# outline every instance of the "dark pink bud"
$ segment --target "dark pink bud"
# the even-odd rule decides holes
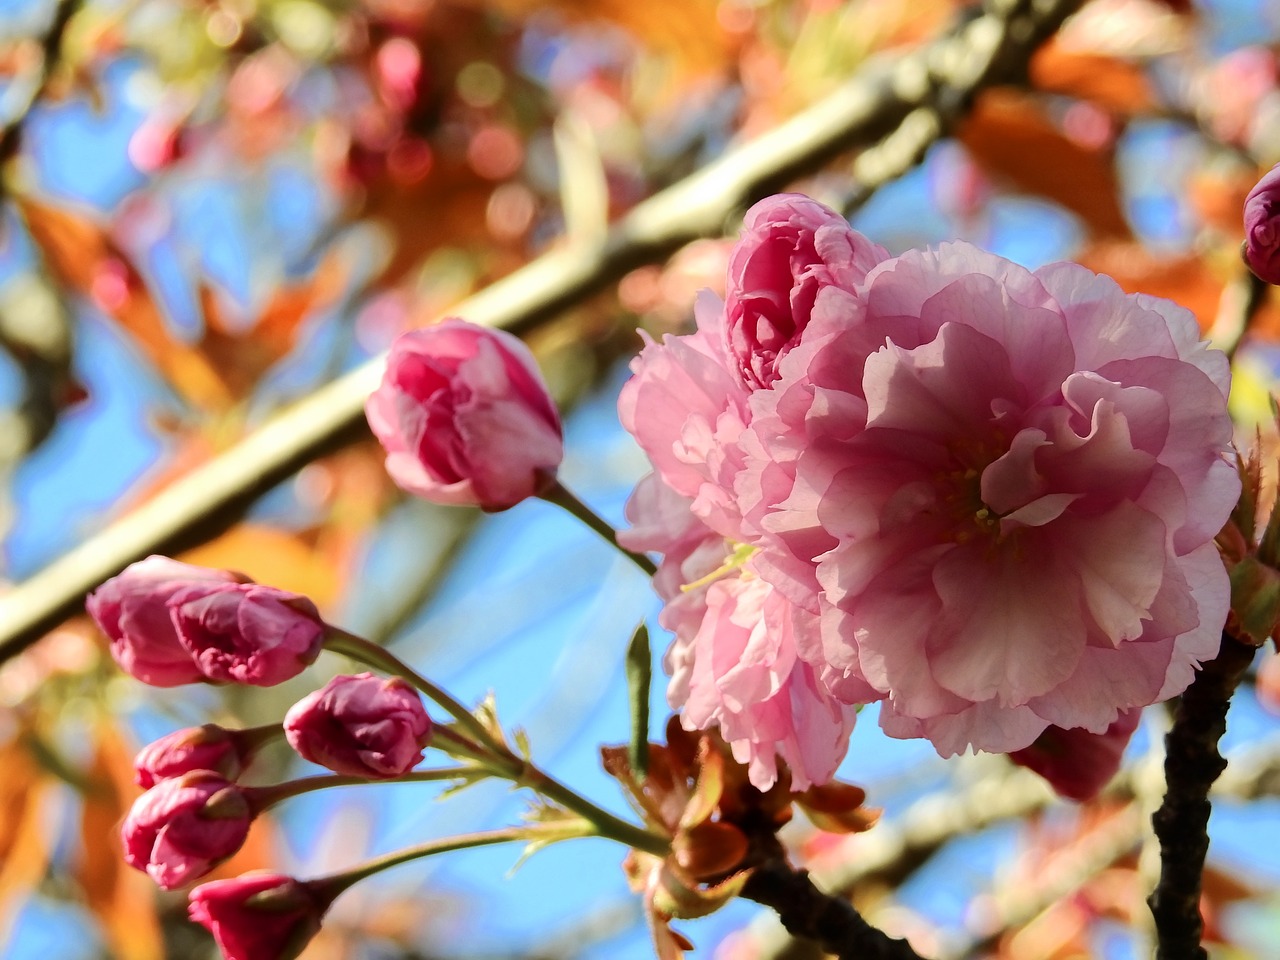
[[[1118,771],[1124,751],[1141,718],[1142,708],[1131,708],[1120,713],[1118,719],[1101,734],[1094,734],[1082,729],[1065,729],[1051,725],[1028,747],[1007,755],[1017,764],[1028,768],[1043,776],[1060,796],[1083,802],[1096,796]]]
[[[243,845],[254,815],[253,807],[245,790],[211,771],[201,770],[159,782],[135,801],[121,828],[124,858],[129,865],[146,872],[162,888],[173,889],[195,880],[232,855]]]
[[[1245,239],[1243,252],[1246,263],[1257,277],[1269,284],[1280,284],[1280,164],[1276,164],[1257,184],[1247,196],[1244,207],[1244,221]]]
[[[161,556],[152,556],[128,566],[122,573],[105,582],[86,599],[86,609],[109,639],[112,656],[125,671],[148,684],[165,687],[200,681],[206,678],[189,652],[180,642],[170,616],[169,601],[176,594],[194,584],[235,584],[241,579],[229,572],[193,566]]]
[[[377,779],[393,778],[407,773],[422,760],[422,748],[430,734],[431,722],[417,692],[401,678],[384,679],[369,673],[334,677],[324,688],[307,696],[288,711],[284,723],[287,740],[301,756],[338,773]]]
[[[383,382],[365,403],[370,427],[387,451],[386,470],[399,486],[434,503],[478,506],[491,511],[506,509],[549,488],[564,454],[560,417],[528,348],[516,336],[455,319],[402,335],[391,347]]]
[[[317,658],[328,630],[313,603],[303,596],[252,583],[214,583],[194,585],[171,596],[168,607],[178,638],[204,675],[212,680],[270,687],[297,675]]]
[[[236,780],[256,750],[269,736],[263,736],[264,727],[253,731],[232,730],[210,723],[202,726],[182,729],[166,735],[144,747],[135,758],[136,782],[146,790],[162,780],[171,779],[196,770],[208,770],[219,774],[228,780]]]
[[[758,202],[745,215],[743,235],[734,248],[728,266],[725,311],[728,348],[735,370],[749,390],[767,386],[777,379],[777,364],[799,339],[815,310],[825,309],[832,289],[849,293],[877,263],[890,257],[887,251],[851,230],[843,217],[814,200],[798,194],[779,194]]]
[[[226,960],[294,960],[318,931],[330,901],[310,885],[286,876],[265,871],[254,871],[233,879],[213,881],[196,887],[189,895],[189,917],[211,931]]]

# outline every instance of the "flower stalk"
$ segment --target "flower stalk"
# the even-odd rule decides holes
[[[448,837],[413,846],[376,858],[348,871],[308,881],[309,886],[328,902],[356,883],[385,870],[409,862],[443,853],[511,842],[566,839],[593,835],[586,823],[580,833],[568,822],[549,825],[539,824],[517,827],[509,827]]]
[[[542,499],[562,508],[582,522],[626,556],[647,575],[651,577],[657,573],[656,565],[647,556],[627,549],[618,542],[616,530],[566,487],[557,479],[537,495]]]

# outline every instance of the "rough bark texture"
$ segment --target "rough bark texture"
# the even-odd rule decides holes
[[[1209,790],[1228,764],[1218,751],[1232,694],[1257,650],[1224,632],[1218,656],[1204,665],[1183,695],[1166,740],[1165,778],[1167,787],[1164,801],[1153,817],[1154,830],[1161,847],[1161,874],[1156,888],[1148,900],[1156,924],[1157,960],[1207,960],[1208,954],[1201,945],[1203,922],[1200,911],[1201,877],[1208,848]]]
[[[807,871],[791,868],[775,838],[771,837],[773,847],[756,867],[741,895],[774,909],[789,933],[815,942],[827,953],[844,960],[923,960],[907,941],[892,938],[868,923],[846,899],[824,893],[814,885]]]

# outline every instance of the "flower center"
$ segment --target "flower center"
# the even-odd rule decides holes
[[[704,576],[692,582],[681,586],[681,591],[686,593],[710,584],[723,577],[738,570],[760,549],[756,546],[729,541],[732,550],[721,565]]]
[[[957,543],[964,543],[978,536],[999,539],[1001,514],[984,502],[981,491],[982,476],[987,466],[1002,454],[992,443],[964,443],[963,449],[953,449],[953,463],[958,463],[955,468],[940,475],[937,480],[945,515],[951,522],[951,538]]]

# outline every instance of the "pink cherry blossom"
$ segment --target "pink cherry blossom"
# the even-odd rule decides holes
[[[799,339],[812,316],[836,308],[843,295],[864,278],[868,270],[890,256],[886,250],[850,229],[844,218],[802,194],[780,194],[757,202],[745,215],[743,232],[731,255],[726,278],[725,333],[733,367],[748,389],[765,387],[777,379],[776,365]]]
[[[1033,272],[956,242],[932,251],[913,251],[878,266],[855,291],[845,316],[811,324],[806,340],[784,360],[775,390],[753,394],[752,438],[742,444],[762,457],[738,488],[748,495],[742,511],[760,532],[762,551],[783,572],[813,564],[824,668],[838,693],[842,675],[869,684],[885,697],[881,725],[894,736],[927,736],[944,755],[972,748],[1006,753],[1027,746],[1049,725],[1102,733],[1126,710],[1175,695],[1189,683],[1195,664],[1215,654],[1229,589],[1213,539],[1239,495],[1239,481],[1231,461],[1226,358],[1202,344],[1193,316],[1165,300],[1124,294],[1114,282],[1072,264],[1055,264]]]
[[[386,469],[398,486],[425,499],[442,504],[479,506],[490,511],[506,509],[549,488],[564,454],[560,417],[528,348],[516,336],[455,319],[402,335],[391,347],[383,382],[367,401],[366,413],[371,428],[387,452]]]
[[[1062,796],[1082,802],[1095,797],[1119,770],[1124,751],[1139,723],[1142,712],[1140,708],[1125,710],[1102,734],[1050,726],[1027,748],[1008,754],[1011,760],[1040,774]]]
[[[156,686],[167,687],[200,681],[206,678],[190,653],[180,642],[170,617],[169,598],[194,583],[219,584],[239,582],[240,578],[233,573],[194,566],[161,556],[152,556],[128,566],[122,573],[102,583],[86,600],[86,609],[110,640],[110,652],[121,668],[143,682]]]
[[[167,601],[178,638],[206,678],[221,682],[233,682],[259,686],[272,686],[295,676],[316,660],[329,630],[312,602],[306,597],[256,583],[210,583],[193,585],[174,593]]]
[[[408,772],[423,759],[422,747],[429,737],[432,724],[417,692],[399,677],[386,679],[367,673],[337,677],[290,708],[283,723],[289,744],[304,758],[342,774],[378,779],[398,777]]]
[[[808,255],[772,259],[774,296],[751,299],[793,313],[771,323],[782,339],[725,334],[736,308],[701,299],[696,333],[647,344],[619,401],[620,416],[656,469],[632,497],[630,547],[666,553],[656,586],[667,603],[661,622],[675,632],[670,699],[685,708],[686,723],[731,725],[777,698],[783,667],[793,655],[813,689],[851,705],[882,699],[881,724],[893,736],[929,738],[944,755],[972,748],[1006,753],[1027,747],[1051,726],[1101,735],[1129,711],[1176,694],[1190,682],[1195,665],[1215,653],[1229,598],[1226,574],[1212,542],[1240,492],[1230,453],[1227,360],[1204,345],[1190,313],[1166,301],[1123,293],[1113,281],[1067,263],[1032,272],[959,242],[890,259],[831,215],[821,219],[825,249],[857,250],[856,269],[817,271]],[[770,227],[767,216],[742,245],[767,251],[775,227],[781,249],[798,249],[791,220]],[[831,712],[826,720],[810,718],[804,735],[836,742],[845,718]],[[735,654],[768,651],[747,669],[728,669]],[[814,303],[789,291],[818,281]]]
[[[750,781],[764,791],[776,782],[778,756],[787,761],[795,790],[829,781],[844,754],[856,711],[831,697],[813,668],[796,656],[790,602],[751,571],[749,562],[707,583],[700,582],[732,562],[726,540],[702,523],[690,509],[691,501],[674,492],[655,474],[641,482],[628,505],[628,516],[637,524],[619,537],[631,549],[664,553],[654,584],[666,603],[659,619],[675,636],[664,661],[671,678],[667,700],[673,708],[684,708],[680,718],[688,730],[717,726],[738,760],[747,765]]]
[[[212,932],[225,960],[294,960],[319,930],[330,899],[310,884],[267,871],[253,871],[232,879],[212,881],[196,887],[189,895],[189,917]]]
[[[124,858],[129,865],[146,872],[163,889],[173,889],[193,881],[236,852],[245,841],[254,813],[247,792],[212,771],[200,770],[158,783],[135,801],[121,828]]]

